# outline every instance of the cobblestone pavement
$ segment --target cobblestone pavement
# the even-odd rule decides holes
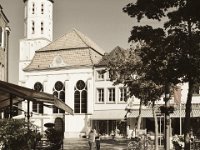
[[[87,139],[64,139],[64,150],[89,150],[89,147]],[[101,150],[127,150],[127,141],[125,140],[114,140],[108,139],[106,140],[101,140]]]
[[[104,139],[106,140],[101,140],[101,150],[127,150],[127,145],[128,141],[125,139],[118,139],[114,140],[110,139]],[[89,150],[89,145],[87,139],[82,139],[78,138],[76,139],[64,139],[64,150]],[[158,148],[160,149],[158,150],[164,150],[164,147],[162,146]]]

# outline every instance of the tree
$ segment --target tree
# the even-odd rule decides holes
[[[186,109],[184,125],[184,134],[185,150],[190,150],[190,139],[189,135],[190,127],[190,116],[192,99],[192,95],[195,83],[200,83],[200,51],[199,47],[200,39],[200,12],[199,14],[200,0],[138,0],[134,3],[130,3],[123,8],[123,11],[131,17],[137,18],[138,22],[145,18],[148,19],[161,21],[161,20],[166,17],[169,19],[164,22],[164,27],[155,29],[151,26],[133,27],[130,38],[129,37],[129,42],[133,41],[135,42],[142,41],[145,43],[143,47],[140,48],[139,54],[144,66],[148,65],[148,69],[145,70],[147,75],[147,79],[151,80],[159,85],[170,84],[184,83],[188,83],[188,92],[186,104]]]
[[[164,86],[155,84],[152,80],[147,80],[146,77],[147,77],[145,71],[147,67],[145,67],[140,59],[139,55],[136,54],[135,51],[124,50],[118,47],[111,52],[109,57],[108,55],[106,58],[108,60],[103,60],[103,62],[107,62],[107,67],[111,76],[111,80],[114,81],[114,84],[124,84],[124,86],[128,87],[128,88],[130,92],[130,96],[134,96],[140,99],[140,104],[138,120],[137,128],[138,130],[140,129],[141,117],[141,106],[142,104],[152,106],[152,111],[155,122],[155,137],[156,149],[158,149],[158,129],[155,105],[155,101],[159,100],[163,94],[163,87]]]

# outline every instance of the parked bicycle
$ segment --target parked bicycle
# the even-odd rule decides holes
[[[128,150],[153,150],[154,148],[154,141],[152,141],[150,137],[145,134],[146,135],[142,134],[144,135],[139,135],[139,136],[132,139],[130,140],[132,141],[128,142]]]

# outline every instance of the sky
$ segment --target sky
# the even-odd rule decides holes
[[[54,0],[53,13],[53,41],[58,38],[67,33],[71,31],[74,27],[87,36],[103,49],[107,52],[109,52],[117,46],[119,46],[126,49],[129,48],[128,38],[132,27],[137,22],[132,18],[131,18],[121,10],[125,6],[134,0]],[[24,38],[24,23],[23,25],[24,17],[24,4],[23,0],[0,0],[0,3],[3,8],[3,11],[7,17],[9,21],[9,26],[11,29],[9,44],[9,82],[14,83],[18,83],[18,77],[19,55],[19,41]]]

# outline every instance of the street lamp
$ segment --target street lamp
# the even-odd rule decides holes
[[[174,107],[172,106],[170,106],[170,100],[169,102],[170,96],[170,87],[168,83],[165,87],[165,95],[164,99],[165,105],[160,107],[161,113],[163,113],[165,116],[165,143],[164,141],[165,146],[165,150],[170,150],[170,113],[173,113],[174,109]]]

